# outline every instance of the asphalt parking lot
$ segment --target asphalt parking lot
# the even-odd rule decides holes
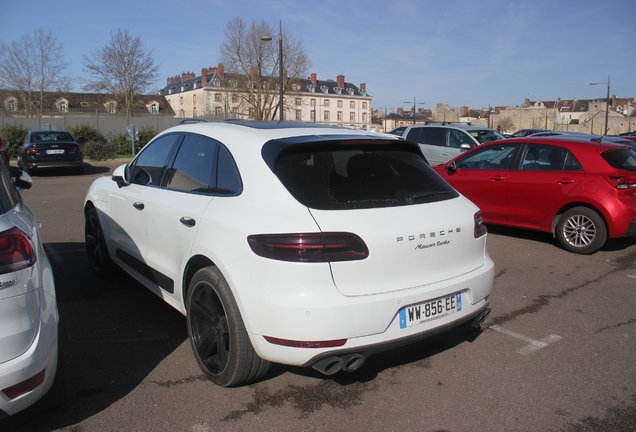
[[[563,251],[549,235],[489,226],[488,250],[496,264],[495,286],[491,298],[492,313],[479,332],[456,331],[407,347],[370,357],[360,371],[326,377],[312,370],[275,366],[265,380],[242,388],[218,388],[203,377],[191,353],[184,317],[122,272],[117,272],[107,280],[95,278],[88,267],[84,250],[82,203],[86,191],[93,178],[110,173],[121,161],[87,164],[84,176],[56,173],[34,176],[34,187],[22,194],[43,225],[42,236],[55,273],[59,309],[62,377],[54,386],[52,398],[0,423],[0,431],[111,431],[120,430],[151,431],[373,431],[378,430],[459,431],[636,431],[636,382],[634,360],[636,353],[636,238],[612,240],[600,251],[587,257]]]

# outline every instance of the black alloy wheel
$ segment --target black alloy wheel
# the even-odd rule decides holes
[[[192,348],[197,362],[204,373],[215,384],[226,387],[244,384],[262,377],[269,369],[270,363],[258,357],[251,344],[234,297],[226,281],[216,267],[206,267],[197,272],[190,283],[186,302],[188,331]]]
[[[86,212],[85,221],[85,243],[88,260],[91,267],[96,274],[101,277],[106,277],[110,275],[113,267],[113,262],[108,252],[96,208],[91,208]]]

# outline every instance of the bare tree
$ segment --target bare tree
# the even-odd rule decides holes
[[[63,45],[57,39],[50,30],[46,32],[40,28],[19,37],[9,43],[0,42],[0,86],[17,91],[25,109],[30,113],[35,102],[42,106],[44,92],[66,89],[70,88],[70,78],[62,75],[70,63],[64,62]]]
[[[159,65],[155,65],[151,50],[147,50],[139,37],[134,37],[126,30],[118,29],[116,33],[111,35],[111,42],[107,45],[92,52],[90,56],[84,56],[84,71],[89,74],[84,90],[112,94],[131,116],[134,106],[134,96],[142,94],[152,85],[156,82]]]
[[[258,22],[254,20],[249,24],[240,18],[235,18],[227,24],[225,31],[225,39],[220,46],[222,62],[226,67],[227,72],[235,74],[233,78],[236,86],[236,94],[242,97],[244,102],[253,112],[253,117],[259,120],[275,118],[277,113],[279,92],[279,43],[272,43],[261,39],[269,37],[282,37],[283,45],[283,63],[284,69],[283,92],[288,93],[299,78],[305,77],[311,64],[304,48],[302,39],[295,37],[281,28],[271,26],[264,21]]]

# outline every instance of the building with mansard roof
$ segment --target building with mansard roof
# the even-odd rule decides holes
[[[372,97],[367,94],[365,82],[357,86],[345,81],[344,75],[338,75],[335,80],[319,80],[316,73],[312,73],[307,79],[296,79],[288,85],[283,98],[284,118],[289,121],[311,122],[359,128],[367,130],[371,130],[371,109]],[[199,77],[192,72],[185,72],[180,75],[168,78],[166,86],[157,93],[165,97],[178,117],[249,118],[253,116],[253,107],[245,102],[247,95],[237,84],[241,77],[236,74],[226,73],[222,63],[215,67],[203,68]],[[274,106],[278,105],[278,86],[273,90]]]

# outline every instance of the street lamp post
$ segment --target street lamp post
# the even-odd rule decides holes
[[[610,75],[608,75],[607,86],[606,106],[605,121],[605,129],[603,135],[602,133],[603,136],[607,134],[608,130],[608,117],[610,106]],[[590,85],[596,85],[605,84],[605,82],[591,82]]]
[[[413,103],[413,124],[416,124],[416,98],[414,98]],[[408,101],[404,102],[402,103],[411,103]],[[426,103],[420,103],[420,105],[424,105]]]
[[[283,44],[282,23],[282,19],[279,22],[279,34],[277,35],[279,39],[279,95],[279,119],[281,122],[284,120],[283,107]],[[271,36],[264,36],[260,38],[263,41],[270,41],[274,38]]]

